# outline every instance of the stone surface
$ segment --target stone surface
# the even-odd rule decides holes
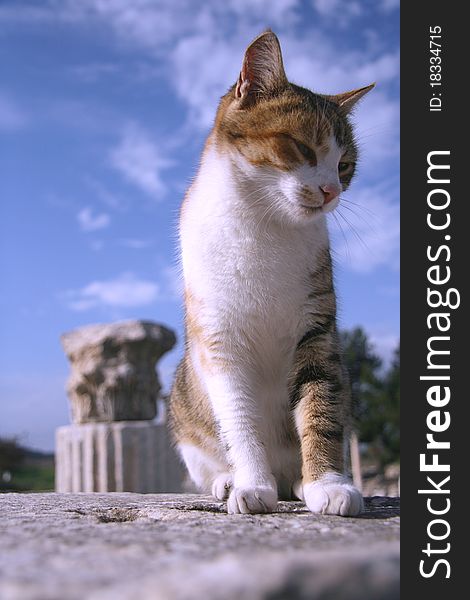
[[[56,432],[56,475],[55,486],[57,492],[137,492],[144,493],[167,492],[181,492],[184,472],[177,456],[170,443],[167,427],[164,423],[155,423],[148,421],[121,421],[113,423],[93,423],[60,427]]]
[[[308,512],[300,502],[280,503],[278,512],[268,515],[227,515],[223,503],[199,495],[77,494],[6,494],[0,497],[0,599],[5,600],[189,600],[195,599],[240,600],[308,600],[393,600],[398,598],[399,562],[399,504],[397,499],[385,498],[366,499],[366,512],[356,518],[315,515]]]
[[[67,387],[71,408],[73,423],[120,421],[118,420],[152,420],[156,415],[156,403],[160,389],[160,384],[154,367],[162,355],[173,347],[176,341],[174,333],[165,327],[149,321],[134,320],[100,325],[91,325],[63,334],[61,338],[62,345],[71,363],[71,373]]]

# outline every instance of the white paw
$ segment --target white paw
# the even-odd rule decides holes
[[[327,473],[318,480],[304,485],[303,490],[304,500],[310,511],[317,513],[346,516],[354,516],[360,513],[363,509],[363,501],[361,493],[350,483],[348,479],[337,473]]]
[[[229,514],[244,513],[268,513],[273,512],[277,504],[277,491],[267,487],[258,487],[250,488],[234,487],[231,492],[227,502],[227,509]]]
[[[221,473],[214,481],[212,485],[212,495],[216,498],[220,500],[226,500],[230,493],[230,491],[233,486],[233,479],[231,473]]]

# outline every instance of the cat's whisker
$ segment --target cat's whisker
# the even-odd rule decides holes
[[[379,223],[377,216],[372,213],[368,214],[367,217],[375,218],[375,226],[366,218],[352,207],[347,204],[342,202],[340,207],[349,211],[355,217],[360,219],[364,223],[373,231],[375,231],[376,227]]]
[[[267,194],[271,194],[272,192],[271,190],[267,189],[267,185],[260,185],[260,186],[256,188],[251,190],[245,197],[245,199],[249,199],[255,195],[261,193],[263,193],[263,197],[259,198],[259,200],[263,200],[266,195]],[[278,181],[273,178],[273,182],[274,182]]]
[[[271,221],[273,220],[274,216],[281,214],[282,216],[282,207],[278,202],[273,203],[273,209],[274,209],[271,214],[267,221],[266,226],[268,227]],[[283,221],[281,218],[281,225]]]
[[[258,230],[260,226],[264,219],[267,217],[266,225],[266,229],[269,224],[269,223],[272,218],[277,212],[279,209],[275,202],[271,202],[268,206],[261,218],[258,222],[256,226]]]
[[[370,252],[370,249],[365,242],[362,237],[357,231],[356,229],[340,210],[337,210],[337,214],[343,219],[350,229],[353,234],[364,249]]]
[[[334,218],[337,225],[343,237],[345,243],[346,255],[348,262],[351,262],[351,256],[349,244],[347,237],[341,223],[340,222],[338,218],[338,215],[334,212],[331,213]]]
[[[378,222],[378,218],[377,214],[368,207],[353,201],[349,198],[341,196],[340,201],[341,199],[341,205],[345,205],[343,204],[346,203],[353,206],[358,208],[361,211],[367,212],[371,217],[376,219]]]

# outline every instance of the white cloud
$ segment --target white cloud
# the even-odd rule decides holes
[[[399,156],[399,102],[391,100],[374,88],[359,106],[353,118],[360,152],[360,167],[361,173],[373,174],[377,172],[377,167],[380,163],[386,166],[385,159]]]
[[[298,20],[298,9],[302,3],[298,0],[263,0],[229,0],[226,4],[238,17],[245,18],[249,15],[251,21],[258,19],[266,23],[267,26],[280,26],[284,27],[289,24]],[[213,4],[215,5],[218,0],[214,0]]]
[[[312,4],[316,11],[323,17],[334,19],[338,23],[344,26],[352,19],[361,15],[363,11],[360,2],[349,0],[312,0]]]
[[[344,267],[355,272],[367,273],[379,268],[386,267],[398,271],[399,264],[400,227],[399,208],[397,200],[384,185],[356,189],[345,193],[343,200],[332,216],[330,223],[333,239],[332,247],[335,255],[343,263]]]
[[[60,4],[61,11],[57,11],[57,7],[52,4],[52,14],[56,8],[56,19],[58,14],[64,20],[75,20],[91,18],[97,19],[107,26],[111,26],[120,40],[159,52],[173,45],[176,39],[185,37],[189,35],[207,33],[216,29],[222,31],[228,20],[240,20],[245,25],[256,21],[260,30],[268,26],[286,26],[299,18],[298,9],[301,3],[299,0],[227,0],[223,4],[218,0],[207,0],[203,3],[192,0],[124,0],[66,0]]]
[[[85,232],[90,232],[100,230],[105,228],[109,226],[110,222],[110,216],[105,213],[101,213],[95,214],[93,210],[89,207],[85,207],[77,214],[77,218],[81,229]]]
[[[225,40],[203,34],[181,39],[170,57],[173,65],[172,74],[172,82],[178,95],[189,107],[191,124],[197,128],[206,129],[212,125],[219,99],[236,79],[237,74],[240,68],[243,56],[240,50],[241,44],[232,45]],[[238,53],[234,48],[238,46]]]
[[[146,131],[135,123],[131,123],[124,130],[119,145],[110,152],[110,164],[128,181],[149,195],[158,198],[165,194],[166,188],[161,176],[162,171],[172,166],[173,162],[163,156],[163,153]]]
[[[398,77],[399,69],[399,55],[398,51],[384,53],[375,55],[373,51],[363,51],[339,52],[328,37],[320,30],[316,30],[311,36],[303,37],[289,35],[280,35],[287,75],[292,81],[321,93],[337,93],[365,85],[376,81],[380,87]]]
[[[399,75],[400,59],[398,49],[397,51],[383,54],[372,60],[367,60],[355,70],[354,75],[358,80],[367,84],[376,81],[380,85],[393,79],[397,79]]]
[[[28,121],[26,114],[15,104],[11,98],[1,91],[0,92],[0,131],[13,131],[24,128]]]
[[[131,273],[123,273],[115,278],[107,280],[94,281],[79,290],[71,291],[66,292],[64,296],[68,305],[72,310],[79,311],[83,311],[95,308],[105,307],[118,308],[130,308],[146,306],[156,301],[159,296],[159,287],[155,282],[148,280],[140,279]]]
[[[385,12],[390,12],[394,10],[399,8],[400,4],[400,0],[381,0],[380,5],[380,9],[384,11]]]
[[[49,0],[46,4],[34,11],[30,10],[26,17],[18,10],[0,10],[0,20],[15,20],[75,22],[85,24],[91,20],[113,29],[120,41],[156,51],[173,42],[176,36],[185,35],[194,30],[201,30],[211,25],[207,18],[211,16],[211,11],[190,0],[120,0]],[[213,0],[211,8],[218,9],[215,0]]]

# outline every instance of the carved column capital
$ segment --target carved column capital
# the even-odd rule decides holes
[[[107,422],[129,420],[151,420],[156,416],[157,408],[156,402],[161,388],[155,368],[158,360],[176,344],[175,334],[166,327],[150,321],[133,320],[108,324],[92,325],[80,328],[62,335],[61,342],[65,352],[71,363],[71,372],[67,386],[67,390],[71,406],[72,420],[75,424],[94,422]]]

